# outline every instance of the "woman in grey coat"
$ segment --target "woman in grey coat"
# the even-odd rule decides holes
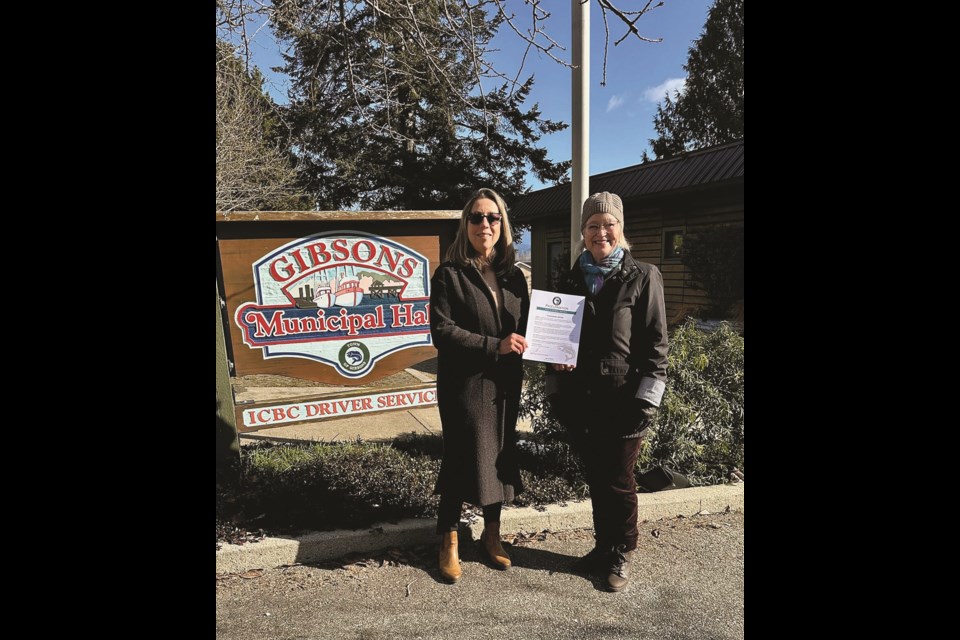
[[[439,556],[440,575],[451,584],[461,578],[457,532],[463,501],[483,507],[485,527],[480,541],[494,568],[507,569],[512,564],[500,541],[500,514],[502,503],[511,501],[522,489],[515,447],[515,433],[522,379],[522,365],[529,300],[526,279],[515,265],[511,230],[504,201],[494,190],[484,188],[474,193],[464,207],[456,238],[431,279],[431,333],[438,352],[437,392],[443,435],[443,458],[435,492],[441,496],[436,532],[443,536]]]
[[[620,592],[628,583],[628,566],[638,542],[636,485],[634,471],[643,438],[653,421],[664,392],[667,375],[668,342],[662,276],[656,266],[634,260],[623,232],[624,215],[621,197],[608,192],[593,193],[583,204],[581,223],[584,248],[573,268],[559,284],[558,292],[585,296],[585,309],[576,366],[551,364],[546,385],[553,411],[570,434],[572,443],[583,459],[592,502],[596,547],[578,563],[582,569],[606,575],[607,589]]]

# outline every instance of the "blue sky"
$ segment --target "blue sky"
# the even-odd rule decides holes
[[[665,0],[664,5],[648,13],[636,23],[643,37],[664,39],[658,43],[643,42],[631,36],[616,47],[612,44],[624,34],[625,28],[615,16],[608,16],[610,35],[606,87],[601,87],[604,40],[604,25],[601,11],[596,1],[591,4],[590,137],[590,175],[640,163],[644,149],[649,152],[648,139],[654,137],[653,118],[665,91],[681,88],[685,73],[682,68],[693,40],[700,35],[712,0]],[[531,50],[524,67],[523,78],[534,75],[535,83],[527,104],[539,103],[544,118],[571,123],[571,70],[556,63],[547,56]],[[286,104],[286,77],[270,71],[270,67],[281,64],[278,48],[267,29],[261,29],[252,42],[253,61],[267,77],[267,89],[275,101]],[[547,0],[542,4],[553,13],[546,24],[547,33],[566,49],[556,55],[569,62],[571,53],[570,0]],[[504,25],[492,44],[502,50],[490,57],[496,67],[515,72],[526,44]],[[541,138],[552,160],[568,160],[571,155],[571,130],[567,130]],[[620,0],[616,4],[623,10],[635,10],[646,4],[646,0]],[[521,0],[507,0],[507,7],[521,17],[528,11]],[[530,175],[527,182],[534,190],[545,186]]]

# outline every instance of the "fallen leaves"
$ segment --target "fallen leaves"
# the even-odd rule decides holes
[[[352,554],[339,563],[339,567],[352,573],[357,573],[366,568],[372,568],[406,566],[422,564],[424,554],[433,550],[431,546],[428,550],[423,545],[406,549],[394,547],[375,555],[371,556],[364,554]]]
[[[216,525],[217,551],[222,548],[222,542],[237,545],[241,545],[253,542],[257,542],[264,539],[266,535],[263,529],[247,530],[232,524],[224,522],[218,519]]]
[[[261,577],[265,574],[263,569],[252,569],[244,572],[236,573],[221,573],[216,575],[216,581],[221,582],[237,578],[248,579],[253,579]]]
[[[528,533],[520,532],[511,534],[501,535],[501,541],[516,545],[522,545],[534,542],[540,542],[545,541],[547,537],[551,532],[548,528],[541,531]]]

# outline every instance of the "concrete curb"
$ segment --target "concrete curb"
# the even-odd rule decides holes
[[[295,538],[267,538],[259,542],[242,545],[225,544],[216,554],[216,573],[236,573],[258,568],[273,568],[293,564],[325,561],[357,552],[376,552],[390,548],[434,543],[438,540],[433,519],[408,519],[395,524],[387,523],[365,530],[343,530],[311,533]],[[721,512],[728,508],[737,511],[744,511],[744,485],[740,483],[638,494],[638,517],[640,521],[650,521],[682,515],[689,516],[702,512]],[[545,530],[558,531],[592,527],[592,503],[588,500],[578,503],[570,502],[565,507],[550,505],[543,512],[531,507],[503,509],[501,519],[503,532],[537,532]],[[467,525],[473,539],[478,539],[483,527],[482,519]]]

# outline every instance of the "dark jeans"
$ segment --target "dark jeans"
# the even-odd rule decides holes
[[[636,549],[638,537],[637,524],[638,514],[637,488],[634,471],[643,438],[599,438],[595,437],[579,438],[575,444],[583,459],[592,502],[594,527],[598,546],[625,545],[627,552]]]
[[[437,533],[440,534],[451,531],[457,531],[458,529],[463,501],[449,494],[442,494],[438,510]],[[491,504],[482,506],[484,523],[487,524],[500,522],[502,506],[502,502],[498,502]]]

